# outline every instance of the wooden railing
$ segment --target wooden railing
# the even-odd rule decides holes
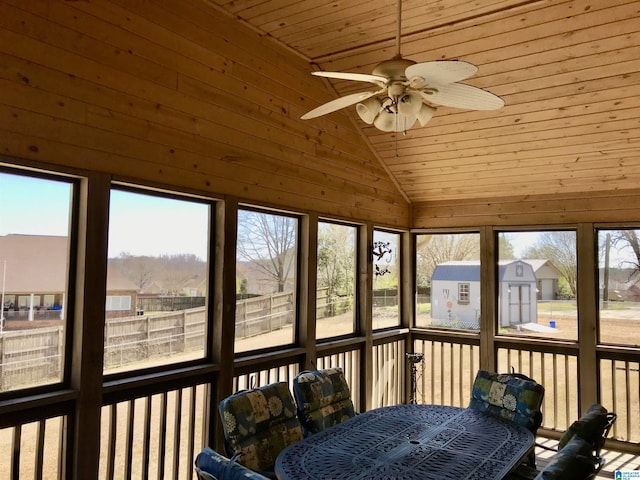
[[[115,393],[107,388],[101,421],[100,479],[152,478],[193,479],[193,459],[205,444],[212,415],[216,415],[217,399],[211,399],[210,390],[214,384],[208,374],[200,373],[198,378],[176,386],[175,382],[161,382],[151,387],[143,384],[139,392],[117,386]],[[546,387],[543,407],[544,429],[562,431],[578,416],[578,364],[577,347],[557,346],[545,343],[526,344],[510,341],[498,343],[496,351],[497,370],[503,372],[514,370],[533,377]],[[417,402],[463,406],[468,405],[472,384],[479,365],[479,336],[426,332],[413,332],[412,350],[423,355],[417,380]],[[43,413],[43,420],[31,420],[0,430],[0,478],[19,479],[64,478],[64,434],[67,416]],[[601,402],[619,415],[611,436],[620,442],[637,445],[640,441],[638,393],[640,389],[640,364],[634,356],[606,350],[599,352]],[[404,332],[376,335],[373,340],[371,408],[405,402],[410,379],[405,346],[407,341]],[[232,391],[283,381],[290,384],[300,369],[300,351],[295,349],[290,353],[280,352],[269,358],[237,359]],[[351,340],[317,346],[316,368],[339,367],[343,369],[354,396],[354,404],[361,405],[362,387],[362,341]]]
[[[414,342],[414,352],[421,353],[424,359],[420,365],[423,369],[418,371],[416,398],[418,403],[449,405],[465,407],[469,404],[471,388],[479,365],[479,340],[475,338],[462,337],[455,339],[432,335],[425,338],[417,338]]]
[[[545,387],[545,394],[542,408],[543,418],[542,426],[547,429],[564,431],[575,420],[580,416],[578,399],[578,363],[576,354],[566,353],[566,349],[549,346],[541,346],[536,350],[524,346],[516,348],[498,348],[498,372],[509,372],[513,371],[524,374],[532,378]]]
[[[618,415],[617,420],[612,429],[611,437],[620,441],[627,442],[640,443],[640,404],[639,400],[640,392],[640,362],[625,355],[618,354],[614,355],[602,353],[600,360],[600,394],[602,403]]]

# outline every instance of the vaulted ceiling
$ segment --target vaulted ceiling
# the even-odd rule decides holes
[[[402,5],[401,56],[419,62],[438,60],[464,60],[478,66],[478,73],[463,82],[488,90],[503,98],[506,106],[497,111],[470,111],[441,106],[426,127],[415,126],[404,134],[384,133],[361,121],[351,106],[328,115],[349,115],[408,200],[413,203],[545,194],[551,195],[633,189],[640,187],[640,1],[618,0],[475,0],[405,0]],[[392,58],[396,52],[397,12],[395,0],[203,0],[237,18],[257,31],[285,45],[290,52],[309,61],[311,70],[370,73],[378,63]],[[372,89],[369,83],[317,78],[318,89],[332,88],[335,97]],[[322,125],[323,117],[307,120]]]

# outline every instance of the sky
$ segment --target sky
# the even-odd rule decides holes
[[[193,254],[203,260],[207,259],[209,205],[117,190],[112,190],[110,209],[109,242],[109,257],[115,257],[124,252],[134,255],[158,256],[162,255]],[[71,188],[68,183],[0,173],[0,235],[15,234],[69,236]]]
[[[205,204],[112,189],[110,211],[109,244],[109,257],[116,257],[123,253],[152,256],[186,254],[194,254],[202,260],[207,259],[209,205]],[[69,208],[71,196],[71,187],[68,183],[37,178],[0,173],[0,235],[19,234],[68,236],[69,227]],[[535,244],[540,232],[516,232],[507,234],[514,248],[515,257],[520,259],[525,248]],[[394,236],[376,230],[376,240],[394,241]]]

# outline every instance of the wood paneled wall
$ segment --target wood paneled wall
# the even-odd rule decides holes
[[[638,208],[640,201],[640,190],[632,191],[617,191],[562,195],[518,196],[501,198],[497,201],[488,201],[484,199],[461,201],[423,202],[412,204],[413,228],[437,228],[499,226],[523,226],[540,225],[545,226],[587,223],[637,223],[640,219]]]
[[[0,154],[110,174],[117,178],[218,196],[229,195],[245,201],[398,227],[409,227],[409,208],[406,200],[347,116],[333,115],[313,124],[298,120],[303,113],[334,96],[310,75],[311,65],[280,46],[198,0],[125,0],[101,1],[9,0],[0,2]]]

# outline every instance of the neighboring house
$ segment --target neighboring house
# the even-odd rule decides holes
[[[479,329],[480,313],[480,261],[452,261],[437,265],[431,279],[431,314],[434,326],[438,326]],[[501,326],[510,326],[537,321],[537,279],[530,261],[515,260],[517,261],[501,262],[499,270],[499,293],[500,303],[498,312]]]
[[[9,320],[16,318],[33,320],[40,318],[46,319],[64,318],[66,303],[67,262],[69,247],[67,237],[55,236],[10,234],[0,237],[0,259],[4,282],[0,285],[3,289],[5,317]]]
[[[59,236],[10,234],[0,237],[0,267],[4,276],[4,285],[0,285],[4,290],[4,312],[7,320],[18,319],[36,320],[41,319],[64,319],[66,307],[67,275],[69,250],[68,237]],[[117,270],[110,268],[107,279],[106,317],[136,315],[137,286]]]
[[[563,275],[551,261],[544,259],[523,259],[523,261],[531,265],[535,274],[537,281],[537,300],[557,300],[559,293],[559,278]]]
[[[185,282],[182,288],[181,294],[188,297],[206,297],[207,293],[208,280],[206,276],[203,271],[203,274],[196,275]]]

